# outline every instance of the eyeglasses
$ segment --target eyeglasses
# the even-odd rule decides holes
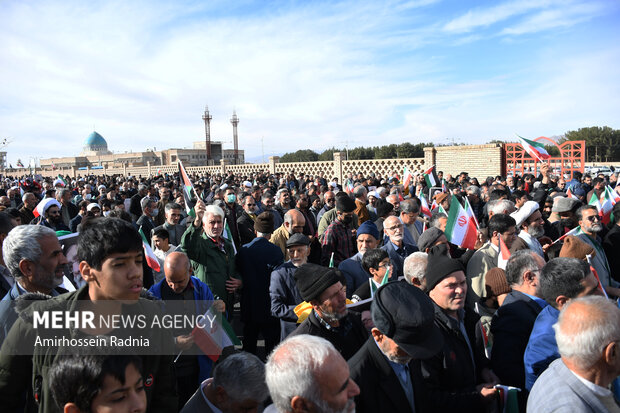
[[[602,219],[597,215],[594,215],[586,217],[587,220],[591,222],[594,222],[596,219],[596,221],[600,221]]]
[[[245,205],[252,207],[257,205],[253,203],[251,204],[247,204]]]
[[[393,267],[393,265],[391,261],[387,263],[381,263],[377,266],[380,268],[384,268]]]

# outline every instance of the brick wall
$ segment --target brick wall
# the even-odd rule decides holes
[[[425,148],[425,164],[429,166],[435,164],[437,171],[443,171],[445,176],[448,174],[455,175],[463,171],[468,172],[470,177],[475,177],[481,180],[489,176],[504,175],[503,149],[501,144],[486,144],[484,145],[450,146],[429,148]]]

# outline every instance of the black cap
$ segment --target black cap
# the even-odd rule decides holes
[[[425,252],[426,249],[432,247],[433,245],[444,233],[443,231],[435,227],[431,227],[426,230],[419,236],[417,244],[421,252]]]
[[[341,282],[342,277],[340,271],[334,268],[329,268],[315,264],[307,263],[300,266],[294,273],[297,289],[298,289],[303,300],[309,302],[314,299],[317,299],[325,290],[338,282]]]
[[[431,248],[428,253],[428,263],[425,278],[427,291],[431,290],[440,282],[451,274],[458,271],[464,271],[463,265],[458,260],[450,258],[448,255],[448,246],[445,244],[439,244]]]
[[[382,199],[377,199],[376,203],[375,204],[376,212],[378,217],[383,217],[389,215],[393,210],[393,205],[386,201]]]
[[[286,243],[286,247],[289,248],[295,246],[303,245],[307,246],[310,245],[310,241],[308,237],[305,235],[301,233],[294,233],[294,234],[290,236]]]
[[[434,306],[430,298],[420,289],[403,281],[393,281],[379,288],[375,294],[371,307],[371,315],[376,328],[383,334],[391,339],[410,356],[416,359],[425,359],[433,356],[440,350],[443,344],[443,337],[439,329],[434,322]]]
[[[336,197],[336,210],[342,212],[352,212],[356,209],[356,205],[354,201],[347,195],[346,196]]]

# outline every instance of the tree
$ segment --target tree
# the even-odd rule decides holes
[[[304,150],[299,150],[293,153],[286,153],[280,158],[280,162],[307,162],[316,161],[319,159],[319,155],[315,152],[311,150],[308,149]]]
[[[568,131],[565,135],[566,140],[584,140],[586,144],[586,161],[598,161],[600,162],[620,160],[620,130],[615,129],[605,126],[603,127],[587,127],[581,128],[576,131]]]

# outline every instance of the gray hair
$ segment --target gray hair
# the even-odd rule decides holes
[[[241,402],[247,399],[262,402],[266,399],[267,391],[268,390],[265,382],[265,366],[261,360],[255,355],[245,352],[240,352],[229,356],[217,364],[213,372],[213,384],[214,388],[221,386],[232,400],[237,402]]]
[[[480,196],[481,192],[480,188],[478,186],[474,185],[469,185],[466,190],[467,194],[477,195]]]
[[[362,185],[357,185],[353,190],[353,194],[355,197],[356,198],[360,198],[365,195],[366,195],[367,191],[365,187]]]
[[[150,197],[146,196],[141,199],[140,203],[142,211],[143,211],[147,208],[148,208],[152,201],[153,202],[154,202]]]
[[[488,212],[492,212],[494,214],[508,214],[512,213],[515,209],[515,205],[512,201],[504,199],[497,199],[499,200],[489,201]]]
[[[22,202],[25,203],[28,197],[30,196],[37,197],[33,194],[35,193],[30,192],[26,192],[22,197]]]
[[[275,201],[276,204],[280,205],[280,200],[281,194],[285,192],[289,192],[288,189],[284,188],[281,188],[276,192]]]
[[[167,203],[165,206],[165,212],[168,212],[174,209],[182,209],[182,208],[178,203],[172,202],[171,203]]]
[[[420,211],[420,207],[418,203],[412,199],[407,199],[409,200],[402,201],[400,204],[400,209],[401,213],[419,213]]]
[[[375,190],[381,197],[387,192],[387,188],[380,186],[382,187],[379,187]]]
[[[57,199],[61,199],[67,192],[71,192],[71,190],[67,188],[60,188],[55,190],[55,195]]]
[[[225,214],[223,210],[219,206],[215,205],[207,205],[205,209],[204,217],[205,217],[209,214],[220,216],[223,221],[225,218]]]
[[[320,390],[316,378],[316,373],[323,367],[330,355],[340,355],[330,342],[320,337],[301,334],[290,338],[278,345],[268,358],[266,365],[266,380],[273,403],[279,412],[289,412],[292,398],[298,396],[313,401],[320,401]]]
[[[428,262],[428,254],[424,252],[418,251],[408,256],[404,261],[403,268],[403,273],[406,280],[409,284],[413,284],[412,280],[415,278],[420,284],[424,279],[426,270]]]
[[[518,286],[523,283],[523,276],[524,272],[529,271],[533,272],[541,269],[536,260],[537,253],[529,249],[525,249],[517,251],[511,255],[506,265],[505,273],[508,284]]]
[[[430,226],[433,227],[435,227],[439,229],[441,225],[439,221],[442,218],[446,218],[447,220],[447,216],[446,214],[437,212],[438,213],[433,214],[431,220]]]
[[[553,326],[560,355],[569,359],[582,369],[590,369],[602,356],[602,352],[607,345],[615,341],[620,341],[620,309],[609,300],[600,296],[588,296],[571,300],[563,307],[557,323]],[[580,305],[586,307],[586,313],[572,308]]]
[[[56,233],[50,228],[40,225],[22,225],[14,228],[9,232],[2,245],[2,251],[6,266],[15,279],[20,279],[23,275],[19,267],[20,261],[24,259],[36,263],[39,261],[43,252],[39,241],[46,237],[52,236],[56,237]]]

